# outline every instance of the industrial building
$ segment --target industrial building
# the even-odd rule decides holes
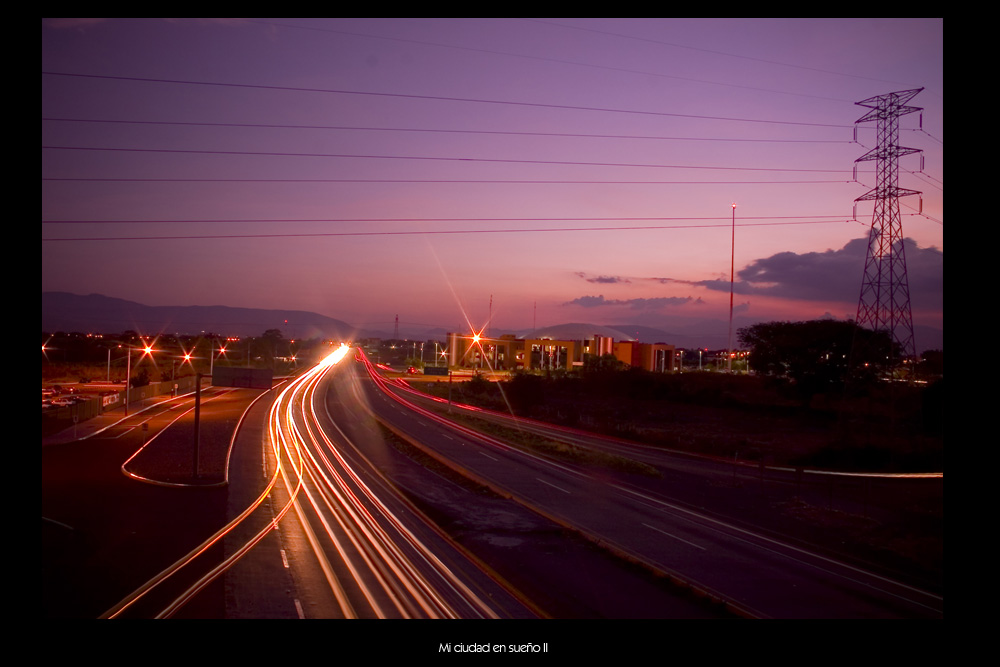
[[[449,367],[501,370],[572,370],[584,367],[587,356],[600,357],[606,354],[612,354],[620,361],[629,366],[656,372],[672,372],[676,370],[675,346],[661,343],[651,344],[630,340],[617,341],[612,337],[597,334],[581,339],[557,339],[548,337],[528,338],[519,338],[513,335],[504,335],[496,338],[472,334],[448,333],[446,353]]]

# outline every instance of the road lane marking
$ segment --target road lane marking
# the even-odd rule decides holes
[[[568,495],[572,495],[571,492],[558,486],[539,478],[536,478],[536,480],[551,487],[561,491]]]
[[[808,560],[828,563],[843,570],[865,576],[872,580],[883,582],[887,586],[892,586],[942,602],[944,597],[863,569],[754,532],[648,495],[639,491],[615,484],[615,487],[629,494],[643,498],[663,506],[663,512],[672,511],[675,518],[686,519],[694,525],[713,530],[722,535],[739,540],[754,547],[876,590],[880,590],[895,597],[939,613],[941,609],[927,605],[889,590],[885,587],[879,588],[869,581],[864,581],[816,564]],[[775,545],[771,549],[766,544]],[[802,557],[792,555],[801,553]]]
[[[645,523],[642,523],[643,526],[679,541],[699,549],[701,550],[705,550],[707,548],[684,539],[660,529]]]

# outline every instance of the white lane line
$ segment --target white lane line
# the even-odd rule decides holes
[[[300,602],[298,599],[295,599],[294,602],[297,612],[299,619],[305,619],[304,611]]]
[[[544,480],[539,478],[535,479],[540,482],[565,493],[568,495],[571,495],[571,492]]]
[[[482,452],[480,451],[479,453],[485,457],[490,459],[494,461],[498,461],[498,459]]]
[[[684,539],[660,529],[645,523],[641,524],[650,529],[689,545],[701,550],[705,550],[707,548]]]

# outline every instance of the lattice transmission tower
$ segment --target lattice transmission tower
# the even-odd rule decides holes
[[[855,123],[876,121],[877,146],[855,162],[876,161],[876,187],[854,201],[875,201],[875,203],[856,320],[858,326],[889,335],[892,344],[881,346],[881,351],[873,355],[870,349],[866,354],[854,349],[855,364],[869,359],[882,371],[892,371],[903,358],[915,359],[915,345],[899,203],[899,197],[921,194],[917,191],[901,188],[898,184],[898,158],[921,150],[898,146],[899,117],[922,109],[905,105],[924,88],[875,96],[855,104],[872,109]]]

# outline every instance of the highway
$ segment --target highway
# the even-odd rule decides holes
[[[379,418],[424,447],[432,454],[491,488],[584,535],[619,554],[661,572],[726,605],[741,615],[758,618],[943,618],[943,597],[809,550],[680,503],[646,483],[638,484],[623,475],[551,460],[465,428],[424,407],[408,391],[384,379],[368,364],[370,379],[367,405]],[[566,435],[552,428],[551,437],[565,439]],[[677,465],[690,466],[690,461],[680,457]],[[545,428],[535,424],[536,432]]]
[[[561,527],[510,501],[487,493],[399,448],[401,443],[383,429],[366,408],[368,377],[364,365],[337,357],[244,403],[240,425],[231,424],[232,409],[203,411],[203,426],[229,423],[213,460],[226,462],[225,474],[207,478],[191,479],[191,402],[164,404],[156,410],[173,418],[145,434],[131,422],[149,419],[150,413],[128,418],[88,441],[67,444],[50,452],[96,463],[92,453],[106,451],[112,456],[92,466],[97,486],[115,485],[115,494],[92,506],[73,498],[100,499],[89,479],[71,485],[74,463],[60,467],[59,496],[47,492],[47,526],[69,522],[60,535],[95,535],[97,551],[81,548],[77,557],[91,563],[84,572],[62,570],[52,590],[51,614],[93,614],[107,619],[136,618],[450,618],[473,619],[600,618],[721,618],[730,614],[682,594],[562,531]],[[64,601],[70,589],[81,594],[80,612],[68,612]],[[104,522],[106,508],[122,508],[121,516]],[[131,545],[126,553],[114,547],[124,540]]]
[[[46,613],[52,617],[96,618],[122,602],[131,602],[122,613],[129,617],[154,617],[189,585],[192,568],[166,576],[151,590],[137,594],[158,572],[174,572],[172,565],[204,542],[225,524],[226,454],[233,431],[247,405],[261,392],[213,388],[202,393],[203,433],[207,438],[202,449],[200,479],[192,479],[194,395],[161,398],[122,418],[119,410],[80,426],[83,439],[68,436],[42,445],[42,471],[43,563]],[[203,564],[218,557],[219,548],[210,544],[196,562]],[[202,613],[215,618],[225,612],[214,600],[203,607]]]
[[[299,604],[323,618],[473,618],[532,617],[531,612],[479,569],[398,494],[339,427],[326,409],[320,392],[326,375],[340,371],[335,366],[350,349],[342,348],[324,362],[286,387],[272,405],[269,420],[269,438],[281,483],[276,486],[277,498],[288,500],[290,510],[280,526],[286,543],[299,545],[286,556],[311,585],[302,587],[312,598]]]
[[[196,517],[199,525],[213,530],[105,612],[103,618],[227,617],[232,618],[516,618],[943,618],[943,597],[815,551],[687,501],[678,477],[654,477],[542,456],[478,432],[428,407],[432,401],[384,377],[361,354],[343,346],[320,364],[276,388],[249,410],[234,442],[228,491],[204,488],[214,508],[220,498],[229,508]],[[732,470],[666,452],[652,451],[536,423],[496,416],[495,420],[556,439],[567,440],[700,478],[727,476]],[[131,454],[119,471],[135,481],[138,469],[153,460]]]

